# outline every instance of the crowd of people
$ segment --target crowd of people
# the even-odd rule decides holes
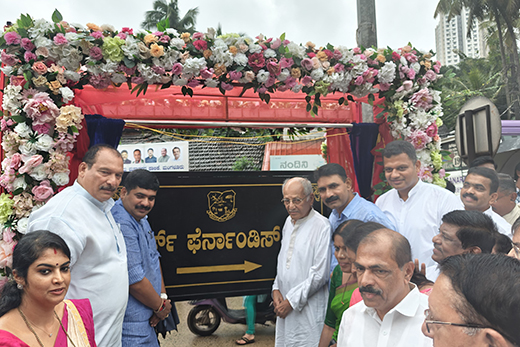
[[[352,182],[341,165],[330,163],[316,170],[317,191],[323,201],[332,211],[328,219],[313,209],[314,192],[310,180],[300,177],[289,178],[282,185],[283,202],[288,214],[283,228],[276,275],[271,294],[276,315],[276,346],[487,346],[520,346],[520,296],[520,210],[516,204],[517,194],[515,183],[510,176],[496,173],[491,162],[480,159],[469,170],[459,197],[447,190],[421,181],[419,175],[420,165],[412,145],[404,141],[394,141],[387,145],[383,154],[384,174],[392,189],[383,195],[373,204],[353,191]],[[80,165],[77,182],[56,195],[44,206],[31,214],[27,232],[14,249],[12,271],[0,297],[0,346],[158,346],[157,332],[164,325],[175,327],[178,322],[175,306],[166,293],[153,231],[147,219],[159,189],[159,181],[155,175],[145,170],[133,170],[124,180],[119,201],[112,198],[123,177],[123,158],[118,151],[107,145],[96,145],[87,152]],[[248,331],[236,344],[243,345],[255,342],[254,325],[249,318]],[[254,318],[255,303],[264,299],[253,295],[243,300]]]

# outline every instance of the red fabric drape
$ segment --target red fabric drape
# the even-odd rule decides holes
[[[82,127],[79,131],[79,134],[77,138],[77,141],[73,150],[67,154],[70,158],[69,165],[70,174],[69,175],[69,183],[64,187],[72,185],[76,179],[78,175],[79,164],[82,162],[83,157],[89,149],[90,141],[87,129],[87,123],[84,118],[81,123]]]
[[[352,181],[353,190],[359,193],[359,190],[355,173],[353,156],[350,143],[350,139],[346,129],[332,129],[327,131],[328,163],[335,163],[339,164],[345,168],[347,175]]]

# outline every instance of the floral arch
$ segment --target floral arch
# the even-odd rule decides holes
[[[440,93],[435,87],[441,63],[431,61],[433,53],[422,53],[408,45],[398,49],[350,48],[330,45],[319,49],[309,42],[303,45],[290,41],[283,35],[279,38],[266,38],[261,35],[253,38],[231,34],[216,36],[214,29],[192,35],[165,28],[154,33],[137,32],[127,27],[117,31],[110,25],[99,26],[89,23],[84,27],[69,25],[56,10],[51,22],[41,19],[35,20],[25,14],[12,26],[8,28],[0,39],[3,91],[1,130],[4,155],[0,185],[5,191],[0,197],[0,223],[3,229],[0,244],[0,277],[4,268],[10,265],[12,250],[20,233],[24,234],[30,212],[40,207],[69,181],[68,152],[73,149],[83,118],[82,109],[74,105],[75,91],[89,85],[102,90],[112,85],[119,86],[125,85],[138,95],[152,88],[182,87],[182,94],[193,95],[194,87],[217,88],[224,94],[234,88],[251,89],[265,102],[269,103],[270,93],[287,91],[306,94],[307,110],[312,116],[318,114],[322,96],[332,93],[343,93],[338,103],[346,104],[355,97],[363,97],[380,109],[377,118],[387,120],[393,139],[402,138],[414,144],[422,164],[421,175],[423,179],[441,185],[445,185],[439,137],[437,131],[442,113]]]

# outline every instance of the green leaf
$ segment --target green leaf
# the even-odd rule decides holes
[[[309,102],[306,107],[306,112],[310,112],[312,108],[312,106]]]
[[[244,85],[242,90],[239,96],[239,97],[243,96],[243,95],[247,90],[252,88],[253,86],[253,84],[252,83],[248,83]]]
[[[269,105],[270,99],[270,95],[266,93],[264,97],[264,99],[267,105],[268,103]]]
[[[124,61],[125,66],[128,68],[132,68],[137,64],[132,60],[131,60],[127,57],[125,56],[123,61]]]
[[[384,117],[385,113],[385,111],[380,112],[378,115],[377,113],[376,119],[380,119],[380,118]]]
[[[17,195],[21,194],[24,190],[23,188],[20,188],[16,189],[13,193],[13,195]]]
[[[375,99],[374,95],[371,92],[368,96],[368,101],[371,106],[373,106],[373,103]]]
[[[17,123],[22,123],[26,122],[26,117],[25,117],[21,115],[13,115],[11,118]]]
[[[283,33],[280,37],[280,40],[283,41],[285,40],[286,34],[287,33]]]
[[[316,116],[318,113],[318,106],[314,105],[312,109],[312,111]]]
[[[347,98],[348,100],[354,102],[355,101],[353,97],[349,94],[348,93]]]
[[[308,103],[310,103],[311,99],[311,96],[307,95],[305,98],[305,101]]]
[[[191,88],[187,88],[187,91],[191,98],[192,96],[193,98],[193,89]]]
[[[52,15],[52,20],[54,23],[58,23],[62,21],[63,19],[63,18],[60,12],[56,9],[55,10]]]
[[[186,97],[187,91],[187,90],[186,86],[182,86],[181,91],[184,97],[185,95]]]
[[[70,125],[70,129],[71,129],[73,133],[79,133],[79,131],[76,126],[72,125],[71,127]]]
[[[341,97],[338,101],[339,105],[341,105],[345,102],[345,98],[343,97]]]
[[[157,27],[158,31],[164,32],[168,27],[169,29],[169,19],[170,18],[166,17],[158,23],[157,22]]]

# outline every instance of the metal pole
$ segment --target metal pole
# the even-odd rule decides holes
[[[140,125],[155,126],[187,126],[210,127],[235,127],[258,128],[291,128],[289,127],[298,128],[353,128],[352,124],[321,123],[270,123],[238,122],[214,122],[192,121],[180,121],[158,120],[143,120],[125,119],[125,123],[132,123]]]
[[[356,33],[356,37],[358,46],[368,48],[373,46],[377,48],[377,36],[376,17],[375,0],[357,0],[357,8],[358,28]]]

